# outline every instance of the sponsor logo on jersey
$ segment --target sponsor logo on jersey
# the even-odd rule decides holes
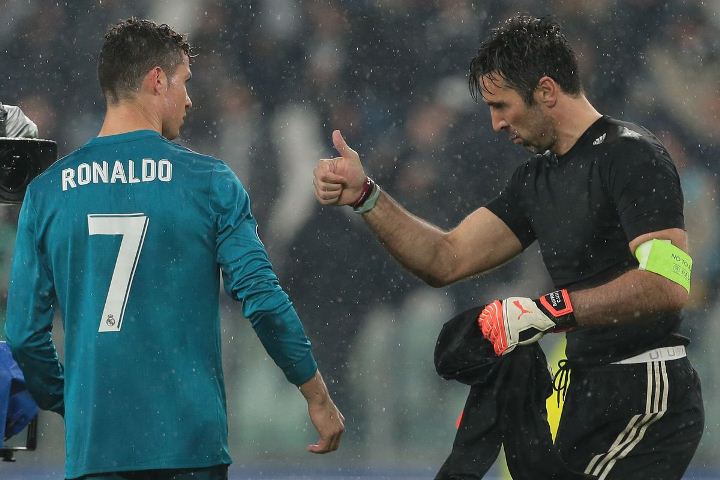
[[[172,163],[166,159],[157,160],[146,158],[139,162],[132,160],[123,161],[117,160],[111,164],[107,161],[86,163],[80,163],[77,167],[63,169],[61,173],[61,183],[63,191],[90,184],[112,184],[116,183],[133,184],[157,181],[168,182],[172,181]]]

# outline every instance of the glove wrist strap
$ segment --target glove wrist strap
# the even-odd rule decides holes
[[[574,328],[577,324],[574,314],[574,309],[570,299],[569,293],[565,288],[557,291],[551,292],[540,297],[536,302],[543,312],[557,324],[556,331],[567,330]]]

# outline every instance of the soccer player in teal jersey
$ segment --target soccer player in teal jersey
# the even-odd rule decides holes
[[[190,47],[185,39],[167,26],[131,18],[109,29],[99,60],[99,80],[107,102],[106,116],[98,137],[53,165],[29,185],[21,212],[10,284],[6,336],[39,406],[64,415],[66,430],[66,477],[102,479],[220,479],[228,476],[227,414],[221,359],[219,307],[220,271],[227,293],[238,301],[270,356],[307,399],[310,417],[321,438],[307,449],[315,453],[334,451],[339,445],[344,419],[332,401],[312,355],[310,343],[289,298],[280,287],[258,235],[248,195],[236,175],[220,160],[191,151],[168,140],[176,138],[191,103],[185,86],[190,77]],[[61,314],[65,332],[65,365],[59,362],[51,332],[55,310]]]

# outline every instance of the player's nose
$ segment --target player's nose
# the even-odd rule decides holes
[[[508,123],[502,117],[502,116],[495,112],[492,112],[491,115],[492,126],[493,130],[497,133],[501,132],[504,129],[508,127]]]

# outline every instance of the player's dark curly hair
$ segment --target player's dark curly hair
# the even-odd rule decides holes
[[[483,86],[482,76],[487,75],[489,80],[495,82],[498,76],[519,93],[528,106],[533,103],[533,94],[541,77],[548,76],[555,80],[565,93],[575,95],[581,93],[582,89],[576,56],[557,22],[549,18],[539,18],[518,14],[501,23],[481,45],[476,56],[471,60],[469,85],[472,98],[476,101],[482,96]]]
[[[110,27],[106,33],[98,64],[98,75],[101,88],[109,102],[116,103],[123,98],[127,98],[137,91],[144,75],[154,67],[159,66],[170,76],[182,61],[182,52],[191,57],[191,48],[185,36],[176,32],[166,24],[158,24],[152,21],[133,17]]]

